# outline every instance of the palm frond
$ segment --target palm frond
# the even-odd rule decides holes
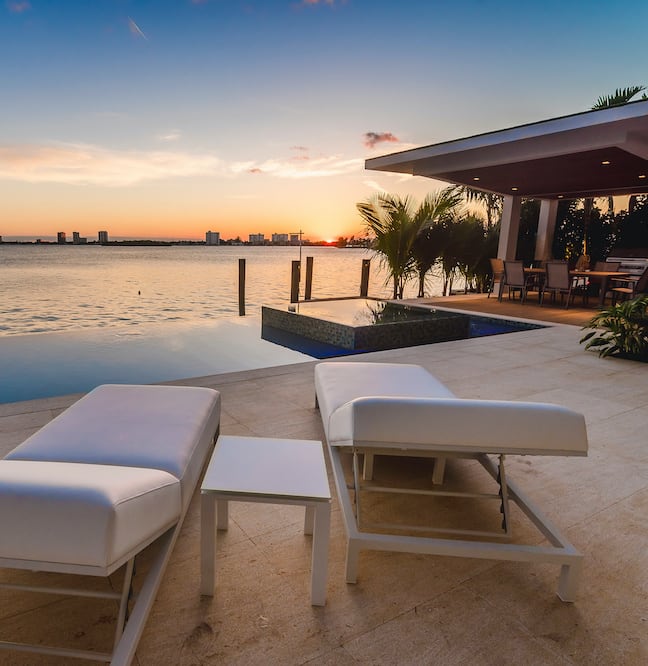
[[[592,110],[596,110],[623,105],[629,102],[640,92],[642,92],[646,89],[645,86],[631,86],[624,88],[617,88],[613,94],[599,97],[591,108]],[[647,95],[643,94],[643,99],[645,99]]]

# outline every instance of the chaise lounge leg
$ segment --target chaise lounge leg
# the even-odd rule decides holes
[[[363,472],[363,480],[372,480],[373,476],[374,462],[374,455],[370,453],[364,453]]]
[[[575,602],[577,588],[581,577],[582,569],[582,558],[578,558],[573,564],[567,565],[562,565],[559,580],[558,591],[557,593],[560,599],[565,602]]]
[[[126,621],[128,609],[128,604],[130,596],[135,558],[133,557],[127,562],[125,570],[119,609],[113,649],[116,649],[122,636]]]
[[[439,485],[443,483],[446,463],[446,457],[435,458],[432,479],[432,483],[435,485]]]
[[[358,544],[352,539],[350,537],[347,543],[346,566],[346,582],[350,584],[355,584],[357,581],[357,576],[358,564],[360,549]]]

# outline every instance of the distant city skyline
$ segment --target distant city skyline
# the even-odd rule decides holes
[[[203,239],[207,229],[219,229],[222,238],[303,231],[306,238],[327,240],[363,233],[355,204],[382,190],[420,199],[443,184],[422,177],[365,171],[365,158],[587,110],[597,98],[623,86],[648,84],[643,46],[648,2],[632,0],[614,6],[585,0],[532,2],[461,0],[451,3],[381,0],[180,0],[170,3],[65,0],[62,4],[40,0],[6,0],[0,7],[0,54],[7,66],[0,109],[0,236],[46,238],[65,228],[91,240],[104,228],[115,238]]]

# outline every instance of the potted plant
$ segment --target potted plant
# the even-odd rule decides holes
[[[586,342],[586,349],[597,349],[600,357],[613,356],[648,362],[648,294],[610,306],[597,313],[583,329],[594,329],[581,338],[580,343]]]

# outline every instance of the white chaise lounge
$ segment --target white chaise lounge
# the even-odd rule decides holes
[[[539,403],[458,399],[423,367],[404,364],[349,362],[322,362],[315,367],[316,398],[320,411],[347,534],[346,579],[351,583],[356,582],[358,558],[361,550],[384,550],[491,559],[550,562],[562,566],[558,594],[566,602],[574,599],[580,571],[582,556],[505,475],[504,462],[506,454],[536,455],[586,456],[588,446],[583,415],[559,406]],[[443,481],[443,466],[438,463],[448,457],[476,458],[500,486],[496,494],[446,493],[442,490],[424,490],[426,495],[460,495],[497,499],[503,516],[503,535],[472,530],[430,528],[428,532],[446,532],[449,538],[403,535],[403,528],[421,529],[413,526],[380,525],[380,532],[372,531],[364,524],[361,512],[361,492],[372,489],[360,479],[358,453],[368,457],[375,455],[410,455],[436,458],[434,482]],[[549,542],[550,546],[533,546],[502,542],[510,537],[509,500],[513,500]],[[342,459],[348,453],[352,454],[353,479],[348,483]],[[393,492],[391,488],[377,487],[378,492]],[[364,478],[372,477],[371,463]]]
[[[0,567],[107,577],[125,564],[124,584],[120,593],[93,593],[86,590],[66,590],[67,594],[113,598],[120,602],[113,654],[1,642],[0,647],[122,664],[130,664],[190,501],[219,429],[220,393],[208,388],[123,385],[102,385],[89,393],[11,452],[0,464]],[[128,616],[128,601],[135,556],[156,540],[159,548]],[[41,592],[49,590],[23,585],[24,589]]]

